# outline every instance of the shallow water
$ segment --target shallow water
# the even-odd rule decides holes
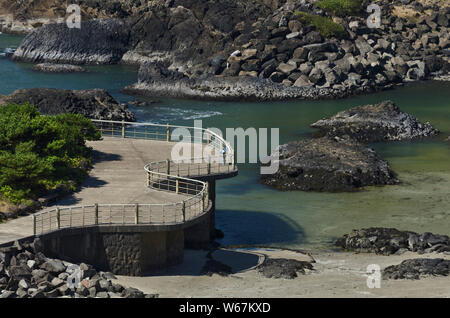
[[[335,238],[355,228],[375,226],[392,227],[421,232],[427,231],[450,235],[450,144],[443,141],[450,133],[450,82],[426,82],[413,84],[393,90],[340,100],[275,102],[265,103],[239,103],[207,102],[166,99],[141,99],[153,102],[146,107],[131,107],[139,121],[193,125],[193,119],[203,119],[203,127],[234,128],[239,127],[280,128],[280,142],[310,137],[312,130],[309,125],[316,120],[353,106],[391,99],[405,111],[414,115],[422,121],[428,121],[443,132],[440,136],[431,140],[408,142],[381,143],[373,145],[381,157],[389,161],[402,183],[396,186],[370,187],[358,192],[338,193],[280,192],[258,183],[258,168],[254,165],[239,165],[239,177],[218,182],[217,211],[217,227],[225,232],[225,238],[220,241],[224,245],[267,245],[294,248],[312,248],[329,249]],[[137,69],[121,66],[89,67],[90,73],[81,74],[49,75],[32,72],[28,64],[16,64],[0,58],[0,94],[8,94],[18,88],[33,87],[51,87],[72,89],[105,88],[120,101],[125,102],[134,98],[120,94],[120,89],[136,80]],[[0,35],[0,49],[17,45],[19,38]]]

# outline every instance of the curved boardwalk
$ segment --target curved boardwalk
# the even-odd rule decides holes
[[[170,158],[173,142],[133,139],[124,139],[104,136],[104,140],[87,143],[94,149],[94,167],[89,176],[84,182],[80,191],[53,204],[61,207],[87,205],[97,203],[120,204],[133,204],[137,203],[156,204],[182,201],[185,196],[171,192],[153,190],[146,186],[146,174],[143,167],[148,163],[163,160]],[[32,216],[26,216],[0,224],[0,244],[32,235],[33,235]]]

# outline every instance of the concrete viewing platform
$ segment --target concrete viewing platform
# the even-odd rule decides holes
[[[209,242],[214,232],[215,190],[215,180],[236,175],[237,171],[234,166],[221,163],[211,164],[177,163],[170,159],[175,142],[155,140],[109,137],[105,137],[100,141],[87,142],[93,149],[93,168],[79,190],[46,208],[40,216],[41,223],[47,222],[51,227],[36,231],[36,217],[32,215],[22,217],[0,224],[0,244],[38,235],[47,247],[44,252],[54,256],[69,255],[79,261],[89,262],[95,266],[124,274],[139,275],[146,270],[179,263],[182,259],[184,246],[200,246]],[[93,210],[87,211],[92,220],[85,222],[85,207],[91,208],[95,206],[95,223],[92,223]],[[118,260],[116,255],[122,255],[131,251],[129,259]],[[209,144],[192,144],[192,154],[197,146],[203,150]],[[207,185],[206,192],[197,190],[202,184]],[[72,212],[82,207],[83,215]],[[47,221],[43,217],[48,210]],[[193,179],[184,179],[184,175]],[[167,219],[173,216],[173,220]]]

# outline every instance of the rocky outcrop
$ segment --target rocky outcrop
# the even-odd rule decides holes
[[[121,61],[138,65],[144,62],[167,62],[167,69],[178,71],[195,82],[184,81],[176,87],[166,81],[152,85],[143,78],[129,91],[147,95],[167,93],[171,96],[222,99],[225,93],[216,92],[209,86],[218,85],[224,90],[231,90],[232,97],[242,92],[244,98],[255,95],[251,90],[252,82],[242,78],[248,77],[257,78],[256,85],[266,90],[259,98],[280,99],[297,98],[340,97],[390,88],[403,83],[439,77],[445,79],[450,70],[448,53],[450,36],[448,21],[450,8],[436,0],[430,0],[425,4],[400,0],[379,3],[383,14],[380,28],[369,28],[366,23],[365,8],[370,2],[364,0],[359,14],[336,14],[319,8],[314,0],[299,1],[187,0],[135,2],[123,0],[108,4],[100,2],[94,8],[83,10],[96,18],[115,17],[104,22],[97,20],[83,22],[81,30],[69,30],[62,24],[41,27],[28,36],[15,55],[18,60],[76,63],[115,63]],[[320,25],[304,20],[299,12],[314,16],[322,21]],[[323,25],[343,31],[336,33],[324,31]],[[236,80],[219,79],[215,82],[216,77],[231,77]],[[204,85],[204,91],[195,88]],[[90,5],[83,2],[82,7]],[[142,67],[151,67],[151,63]]]
[[[8,96],[0,96],[0,104],[5,103],[15,103],[20,104],[29,103],[33,105],[43,114],[52,115],[63,113],[71,113],[80,114],[86,117],[94,119],[135,121],[134,115],[129,111],[127,107],[117,102],[109,93],[102,89],[80,90],[68,90],[41,88],[34,88],[32,89],[21,89]]]
[[[291,259],[273,258],[275,259],[270,258],[265,260],[262,264],[257,267],[257,271],[267,278],[272,278],[279,279],[277,278],[293,279],[298,277],[298,273],[303,274],[303,276],[307,272],[313,270],[313,265],[309,262]]]
[[[67,64],[58,64],[46,63],[42,63],[34,66],[33,66],[32,70],[35,71],[46,73],[67,73],[84,72],[87,70],[86,69],[80,66]]]
[[[123,21],[115,19],[106,19],[104,20],[97,20],[83,21],[80,29],[74,28],[69,28],[65,23],[45,25],[29,34],[15,52],[13,56],[13,60],[30,62],[34,63],[45,62],[75,64],[111,64],[118,63],[127,50],[128,40],[128,31]]]
[[[340,247],[347,251],[364,252],[368,252],[387,255],[409,251],[422,253],[441,252],[450,252],[450,238],[445,235],[441,235],[433,234],[428,232],[421,234],[409,231],[401,231],[394,228],[370,228],[366,229],[355,230],[350,233],[343,236],[336,241],[335,245]]]
[[[383,279],[412,279],[416,280],[423,277],[432,276],[450,276],[450,260],[447,260],[439,258],[433,259],[409,259],[402,262],[401,264],[397,265],[390,266],[384,269],[382,275]]]
[[[137,95],[142,95],[162,97],[187,98],[211,100],[245,100],[249,101],[270,100],[279,100],[299,98],[304,99],[315,99],[335,97],[341,93],[329,88],[318,89],[309,87],[285,87],[279,83],[275,83],[267,79],[248,76],[235,77],[231,76],[218,77],[214,76],[208,76],[197,78],[191,78],[180,72],[169,70],[159,63],[147,62],[141,65],[139,73],[139,82],[123,89],[122,92]]]
[[[273,175],[261,175],[261,182],[281,190],[326,191],[351,191],[366,186],[395,184],[399,182],[389,167],[388,163],[378,157],[374,150],[358,142],[348,139],[323,137],[315,139],[292,142],[279,147],[279,170]],[[271,160],[276,160],[276,151],[271,155]]]
[[[428,123],[424,124],[418,121],[415,117],[400,110],[398,106],[391,101],[384,101],[375,105],[367,105],[351,108],[338,113],[330,118],[322,119],[311,125],[312,127],[317,128],[324,134],[332,137],[337,136],[349,136],[354,139],[363,142],[372,142],[402,140],[409,140],[437,135],[439,131],[435,129]]]
[[[111,273],[98,271],[91,266],[83,263],[75,264],[57,259],[47,258],[41,251],[40,239],[35,239],[32,243],[28,242],[21,243],[17,241],[12,245],[0,248],[0,298],[119,298],[155,298],[159,295],[147,295],[134,288],[127,288],[112,281],[116,277]]]

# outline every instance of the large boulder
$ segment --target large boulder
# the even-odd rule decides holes
[[[123,21],[116,19],[106,19],[104,20],[95,20],[83,21],[80,29],[76,28],[69,28],[65,23],[49,24],[37,29],[28,35],[26,37],[14,54],[13,59],[18,61],[35,62],[47,62],[77,64],[113,64],[119,62],[128,48],[129,32]]]
[[[365,186],[395,184],[399,182],[389,167],[388,163],[378,157],[374,150],[358,142],[348,139],[323,137],[315,139],[292,142],[279,147],[279,159],[276,158],[276,151],[271,156],[270,160],[279,160],[279,169],[274,175],[261,175],[261,182],[281,190],[326,191],[351,191]]]
[[[102,89],[78,90],[48,89],[50,88],[34,88],[30,89],[21,89],[8,96],[0,96],[0,105],[3,103],[13,103],[20,104],[29,103],[33,105],[42,113],[48,115],[54,115],[64,113],[71,113],[80,114],[86,117],[94,119],[113,120],[135,121],[134,115],[129,111],[127,107],[122,105],[113,98],[109,93]]]
[[[378,104],[359,106],[345,110],[329,118],[323,119],[316,122],[310,126],[320,129],[320,131],[329,136],[349,136],[361,142],[373,142],[399,140],[408,140],[432,136],[439,134],[438,130],[434,128],[428,123],[421,123],[415,117],[400,110],[398,106],[391,101],[384,101]]]

